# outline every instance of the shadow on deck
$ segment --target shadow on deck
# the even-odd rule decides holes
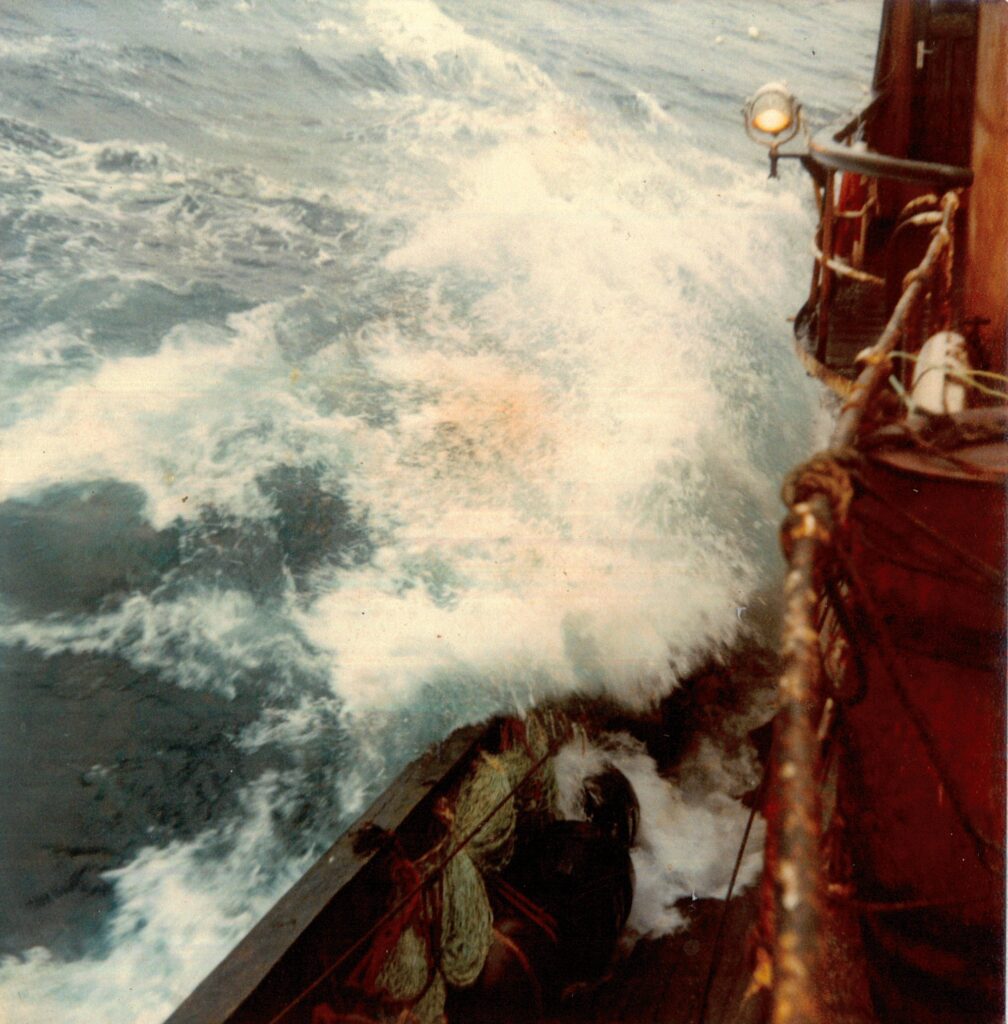
[[[558,1013],[547,1018],[546,1024],[699,1024],[703,995],[724,904],[716,900],[697,900],[689,909],[690,922],[688,928],[659,940],[640,940],[630,955],[617,963],[603,983],[567,998]],[[760,994],[744,998],[751,978],[747,960],[748,932],[756,919],[758,891],[754,888],[733,899],[728,907],[721,944],[721,954],[708,1001],[705,1019],[708,1024],[760,1024],[767,1019],[765,998]]]

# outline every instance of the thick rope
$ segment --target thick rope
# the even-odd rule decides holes
[[[417,866],[397,852],[392,874],[396,890],[410,894],[398,904],[395,913],[388,915],[377,932],[370,952],[358,965],[350,977],[350,983],[359,986],[366,992],[373,993],[380,987],[388,988],[381,979],[386,966],[389,950],[400,951],[404,961],[410,961],[413,949],[408,935],[414,936],[416,942],[422,941],[412,926],[419,916],[422,902],[421,873]],[[403,967],[394,971],[393,984],[407,989],[411,987],[412,969],[404,963]],[[418,994],[427,979],[426,960],[425,956],[423,977],[417,988]]]
[[[446,981],[455,988],[464,988],[473,984],[481,972],[492,943],[493,915],[482,877],[470,856],[463,852],[450,861],[444,870],[444,893],[441,945],[441,970]]]
[[[886,282],[884,278],[874,274],[856,269],[844,260],[837,257],[833,257],[829,259],[824,259],[822,252],[814,243],[811,250],[815,258],[820,264],[824,264],[835,273],[843,277],[847,277],[860,282],[880,287],[884,286]]]
[[[500,871],[509,863],[514,851],[517,820],[516,801],[513,797],[513,785],[503,759],[483,752],[477,760],[475,767],[462,783],[451,816],[451,833],[455,839],[473,832],[468,848],[468,855],[481,871]],[[500,805],[500,810],[482,825],[488,808]]]
[[[797,356],[807,373],[817,379],[839,397],[845,399],[850,396],[854,388],[854,381],[827,366],[816,358],[796,336],[794,340],[794,349]]]
[[[849,459],[851,454],[835,451],[825,451],[817,454],[788,474],[782,486],[782,501],[793,510],[797,504],[807,502],[817,495],[825,496],[829,502],[835,525],[842,526],[845,522],[855,492],[849,471],[841,464],[841,459]]]
[[[419,999],[429,986],[432,968],[426,938],[420,935],[415,927],[410,926],[404,929],[391,953],[385,960],[375,979],[373,989],[383,990],[397,1002],[412,1003]]]
[[[557,739],[552,741],[547,751],[532,765],[512,792],[498,803],[471,832],[449,850],[434,872],[422,879],[343,952],[312,982],[270,1019],[268,1024],[277,1024],[372,939],[398,915],[441,874],[450,862],[463,851],[470,841],[480,830],[504,805],[517,789],[527,784],[555,752],[561,741]]]
[[[444,979],[440,973],[436,971],[430,985],[419,999],[396,1018],[396,1024],[431,1024],[440,1024],[444,1019],[444,1012],[447,996],[447,991]]]

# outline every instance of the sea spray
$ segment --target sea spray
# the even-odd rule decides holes
[[[750,812],[734,791],[742,777],[751,786],[758,784],[759,776],[748,751],[731,757],[721,749],[712,760],[713,745],[704,746],[702,756],[708,772],[716,763],[721,773],[720,785],[710,783],[692,794],[673,778],[663,777],[642,743],[625,733],[599,735],[590,742],[581,736],[558,751],[556,764],[561,816],[582,820],[581,790],[585,780],[612,765],[628,778],[640,804],[640,825],[631,854],[635,875],[635,893],[627,928],[636,937],[659,937],[684,926],[687,920],[678,904],[684,900],[725,897]],[[758,819],[749,839],[737,881],[737,891],[753,883],[762,864],[763,822]],[[697,766],[687,763],[678,768],[685,776],[697,770]]]
[[[752,45],[745,3],[585,7],[557,4],[207,0],[138,0],[90,8],[45,0],[0,14],[0,158],[4,311],[0,344],[3,557],[15,560],[60,538],[65,572],[8,575],[1,606],[7,670],[0,742],[16,782],[0,806],[0,830],[17,841],[1,914],[0,1006],[7,1020],[159,1021],[406,761],[459,724],[556,696],[596,693],[643,708],[743,629],[752,591],[775,577],[776,479],[809,449],[816,396],[790,358],[784,315],[800,305],[807,278],[808,201],[766,177],[738,125],[739,100],[784,65],[812,120],[857,97],[869,71],[877,4],[785,5],[774,31]],[[653,788],[656,814],[697,829],[703,853],[722,859],[720,823],[738,824],[737,789],[712,769]],[[651,839],[658,928],[674,923],[675,893],[720,882],[717,871]],[[107,586],[78,587],[84,564],[112,565]]]

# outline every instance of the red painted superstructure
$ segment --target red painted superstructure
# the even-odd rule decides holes
[[[877,1020],[921,1024],[1004,1020],[1005,995],[1006,559],[1008,472],[1008,407],[1005,372],[1008,264],[1008,4],[888,0],[885,6],[872,101],[852,122],[814,137],[806,161],[820,197],[819,256],[810,299],[795,324],[799,353],[806,367],[843,397],[830,448],[796,471],[785,491],[792,512],[783,534],[790,563],[768,844],[767,897],[776,909],[765,930],[774,949],[774,1021],[826,1020],[831,981],[819,952],[840,917],[856,919]],[[936,362],[930,370],[962,390],[966,407],[918,408],[912,382],[926,340],[941,332],[968,353],[967,365]]]
[[[860,914],[872,985],[888,1019],[913,1019],[919,1022],[997,1018],[1003,1001],[1005,777],[1004,623],[1005,505],[1008,446],[995,438],[1008,424],[1002,410],[986,409],[962,417],[972,427],[988,428],[986,441],[958,444],[953,452],[892,449],[870,456],[860,470],[861,488],[849,511],[849,571],[860,589],[849,597],[863,619],[855,628],[859,659],[849,658],[844,692],[856,695],[842,706],[835,739],[840,751],[838,806],[850,867],[851,895]]]

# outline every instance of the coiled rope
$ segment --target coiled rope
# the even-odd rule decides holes
[[[428,874],[420,878],[370,927],[294,998],[269,1020],[268,1024],[278,1024],[307,997],[374,939],[398,921],[415,913],[417,900],[435,881],[443,875],[449,864],[457,858],[480,832],[517,792],[529,784],[552,756],[566,737],[561,730],[558,735],[552,735],[544,753],[533,762],[519,780],[470,830],[454,843]]]

